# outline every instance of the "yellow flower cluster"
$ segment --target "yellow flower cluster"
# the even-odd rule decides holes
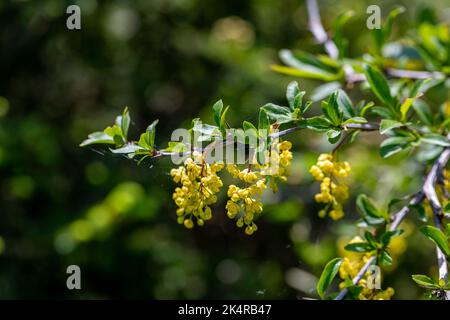
[[[266,163],[262,165],[258,164],[256,160],[252,160],[252,165],[245,169],[241,170],[234,164],[228,164],[227,169],[233,177],[239,179],[244,185],[244,187],[239,187],[235,185],[230,185],[227,194],[229,198],[226,205],[227,214],[230,219],[237,218],[236,225],[239,227],[245,227],[245,234],[250,235],[257,231],[257,226],[254,221],[263,212],[263,205],[261,201],[261,196],[263,192],[267,188],[266,183],[270,178],[270,187],[275,191],[277,190],[276,179],[285,182],[289,173],[289,168],[291,163],[292,157],[291,149],[292,145],[289,141],[284,141],[276,144],[276,148],[268,156]]]
[[[181,187],[177,187],[173,195],[173,199],[178,207],[176,213],[178,217],[178,223],[183,224],[186,228],[190,229],[194,227],[194,218],[196,219],[197,225],[202,226],[206,220],[210,220],[212,216],[211,208],[209,206],[217,201],[217,194],[223,184],[217,173],[225,166],[221,163],[206,164],[201,153],[194,152],[192,158],[188,158],[184,163],[184,166],[181,166],[177,169],[172,169],[170,173],[175,183],[181,184]]]
[[[318,202],[327,204],[325,208],[319,211],[319,216],[324,218],[327,214],[334,220],[338,220],[344,216],[342,205],[348,198],[349,196],[348,186],[338,182],[338,178],[346,178],[351,170],[350,164],[347,162],[336,162],[332,154],[321,154],[318,159],[317,163],[310,168],[310,172],[315,179],[321,182],[320,188],[322,192],[315,195],[315,200]]]
[[[267,164],[261,166],[256,163],[254,167],[260,169],[261,174],[265,175],[270,177],[270,183],[269,185],[273,192],[277,192],[278,188],[277,181],[286,182],[290,173],[289,171],[291,163],[293,156],[290,150],[292,146],[291,142],[287,141],[283,141],[276,144],[275,150],[272,151],[268,157]]]
[[[346,288],[346,281],[354,278],[358,274],[362,267],[366,264],[370,257],[372,253],[358,253],[354,252],[344,251],[345,255],[339,270],[339,274],[340,278],[344,281],[339,284],[340,289]],[[359,293],[358,300],[390,300],[395,293],[393,288],[389,287],[384,290],[380,289],[370,288],[367,283],[370,273],[368,271],[358,283],[358,285],[362,287],[362,291]],[[352,239],[349,243],[364,242],[361,238],[357,236]]]
[[[230,219],[238,218],[236,224],[239,227],[245,227],[245,232],[248,236],[252,234],[257,230],[257,226],[254,222],[254,220],[263,210],[263,206],[260,200],[260,196],[266,188],[265,179],[261,177],[260,173],[251,171],[248,168],[241,171],[235,165],[231,164],[227,166],[227,170],[231,173],[233,177],[238,178],[245,183],[245,185],[251,184],[245,188],[240,188],[235,185],[230,185],[227,194],[229,198],[226,205],[227,214]]]

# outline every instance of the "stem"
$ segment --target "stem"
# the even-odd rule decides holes
[[[374,263],[375,263],[376,257],[377,256],[371,256],[364,266],[361,269],[355,278],[352,279],[353,286],[354,285],[355,285],[359,283],[359,282],[367,271],[370,266]],[[334,300],[341,300],[345,297],[348,292],[348,290],[349,289],[345,288],[344,289],[340,291],[340,293],[336,296]]]
[[[385,70],[387,74],[392,77],[402,78],[417,79],[442,79],[446,78],[445,74],[439,72],[417,71],[410,70],[406,70],[391,68],[389,68]]]
[[[412,198],[408,204],[395,214],[393,216],[394,218],[392,223],[389,228],[389,232],[397,229],[400,224],[410,211],[410,206],[420,204],[424,199],[426,195],[432,205],[435,218],[435,224],[439,229],[442,225],[441,221],[443,217],[442,208],[437,197],[436,192],[434,188],[434,184],[440,172],[446,165],[450,158],[450,148],[446,148],[435,162],[427,175],[424,183],[420,191]],[[438,263],[439,269],[439,277],[448,280],[448,271],[446,259],[441,250],[437,248]],[[355,286],[362,278],[367,270],[375,261],[376,257],[372,256],[362,268],[356,277],[351,281]],[[348,292],[348,288],[343,288],[335,299],[336,300],[342,300]],[[446,292],[446,300],[450,300],[450,296],[449,292]],[[450,134],[446,137],[450,140]]]
[[[379,130],[379,124],[372,124],[366,123],[368,124],[346,124],[342,129],[352,129],[366,131],[375,131]],[[204,148],[195,148],[194,151],[203,152],[208,151],[204,154],[207,155],[215,147],[228,145],[235,142],[229,139],[225,139],[219,143],[217,141],[213,142]],[[293,127],[277,132],[273,133],[269,135],[270,138],[275,139],[292,133],[300,130],[305,128],[301,127]],[[191,154],[191,151],[180,153],[172,152],[168,152],[157,150],[152,158],[157,158],[163,156],[169,156],[176,155],[185,156]],[[211,145],[213,144],[215,145],[212,148]]]
[[[316,0],[307,0],[306,4],[308,12],[309,20],[309,26],[310,30],[318,42],[319,43],[324,45],[326,51],[331,58],[336,59],[339,57],[339,53],[338,49],[336,45],[329,37],[324,28],[322,24],[318,7]]]
[[[442,229],[442,221],[444,217],[442,207],[436,192],[435,185],[439,176],[444,168],[448,162],[450,158],[450,148],[446,148],[442,153],[431,169],[429,174],[426,180],[423,188],[425,195],[429,202],[431,206],[433,213],[433,218],[435,226],[439,229]],[[446,258],[445,256],[438,246],[436,246],[436,250],[438,266],[439,270],[439,279],[444,279],[445,283],[449,282],[448,281],[448,268]],[[445,296],[445,300],[450,300],[450,291],[446,291]],[[450,141],[450,134],[446,136]]]
[[[410,202],[394,215],[394,220],[390,227],[389,226],[389,231],[392,231],[396,229],[407,214],[410,210],[410,206],[420,203],[424,197],[422,192],[419,192]],[[358,274],[352,280],[353,285],[357,285],[367,271],[370,266],[376,262],[376,256],[371,256],[364,266],[363,266]],[[348,288],[343,288],[334,300],[341,300],[348,294]]]

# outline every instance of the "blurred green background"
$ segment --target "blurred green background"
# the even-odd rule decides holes
[[[148,0],[122,1],[2,0],[0,7],[0,298],[126,298],[187,299],[205,298],[294,299],[314,295],[315,282],[325,263],[338,254],[339,244],[359,232],[353,223],[358,217],[351,198],[346,207],[346,220],[335,222],[319,219],[313,197],[318,188],[307,171],[320,152],[331,150],[332,146],[318,134],[302,132],[290,137],[295,145],[292,175],[278,194],[265,196],[266,205],[256,234],[248,238],[225,216],[223,191],[214,211],[214,219],[202,228],[187,230],[176,223],[175,206],[171,200],[173,184],[168,174],[172,165],[167,159],[149,160],[138,166],[132,161],[91,148],[82,149],[77,146],[89,133],[108,126],[125,105],[129,107],[133,121],[130,131],[136,137],[153,119],[159,119],[156,141],[159,146],[165,147],[173,129],[189,125],[192,118],[199,116],[205,121],[212,123],[210,107],[219,98],[231,105],[230,122],[237,126],[244,120],[255,120],[258,108],[267,102],[284,104],[285,87],[293,79],[270,72],[270,64],[278,62],[277,51],[283,48],[295,48],[313,52],[322,52],[308,31],[306,9],[301,0],[217,0]],[[385,206],[392,196],[403,196],[418,189],[423,169],[405,154],[382,161],[375,147],[380,138],[375,134],[363,134],[359,141],[339,156],[351,162],[353,169],[350,184],[353,197],[363,191]],[[414,19],[427,6],[433,6],[441,20],[449,21],[448,1],[398,1],[319,1],[325,26],[329,27],[338,13],[352,8],[356,14],[346,28],[352,55],[359,55],[370,46],[371,39],[365,25],[368,4],[380,4],[384,16],[398,4],[408,8],[396,24],[395,33],[401,37],[414,23]],[[434,248],[419,235],[407,235],[402,248],[407,250],[397,260],[399,264],[387,270],[383,285],[395,287],[397,299],[422,297],[422,292],[410,279],[410,274],[434,272]],[[82,271],[82,291],[66,289],[66,267],[73,264],[79,265]],[[69,31],[66,27],[66,6],[77,3],[81,8],[81,31]],[[320,82],[300,80],[300,87],[310,93]],[[412,232],[419,223],[415,215],[405,227]],[[356,101],[362,98],[356,90],[350,93]]]

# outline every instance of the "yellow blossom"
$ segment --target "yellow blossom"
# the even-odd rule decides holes
[[[342,204],[348,199],[349,195],[348,186],[344,184],[339,183],[338,178],[346,178],[351,169],[349,162],[336,162],[332,154],[321,154],[318,158],[317,163],[310,168],[310,172],[314,179],[321,182],[320,187],[321,192],[315,195],[315,201],[317,202],[326,204],[325,208],[319,211],[319,217],[324,217],[328,214],[333,220],[340,220],[344,215]]]
[[[183,166],[176,169],[172,169],[170,173],[174,182],[182,185],[176,188],[172,196],[175,203],[179,208],[176,211],[178,223],[183,224],[186,228],[190,229],[194,227],[194,218],[198,226],[203,226],[205,221],[210,220],[212,216],[211,208],[208,206],[218,201],[216,196],[223,184],[220,178],[217,174],[223,167],[222,163],[207,164],[203,159],[202,154],[194,152],[191,158],[186,159]]]

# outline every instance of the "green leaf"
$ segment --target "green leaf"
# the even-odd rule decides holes
[[[114,126],[110,126],[105,129],[104,128],[104,133],[108,135],[114,139],[115,144],[119,146],[124,144],[126,141],[123,135],[121,127],[117,124],[112,125]]]
[[[214,121],[218,127],[220,127],[222,111],[223,109],[223,102],[221,99],[214,104],[212,108],[213,110],[213,115]]]
[[[378,247],[378,243],[377,241],[371,232],[367,231],[365,231],[364,236],[367,241],[373,248],[377,248]]]
[[[385,41],[387,41],[390,35],[392,30],[392,26],[395,18],[406,11],[404,7],[397,7],[390,12],[384,24],[383,32],[384,40]]]
[[[412,279],[420,286],[429,289],[434,289],[439,287],[439,285],[435,283],[435,281],[431,278],[425,275],[412,275]]]
[[[445,147],[449,147],[450,145],[450,141],[445,137],[441,135],[432,133],[428,133],[430,134],[425,134],[420,140],[423,142],[440,146]]]
[[[222,113],[220,119],[219,126],[220,132],[221,132],[223,137],[227,136],[226,135],[227,124],[226,121],[226,115],[229,109],[229,107],[228,105]]]
[[[445,213],[450,213],[450,202],[446,204],[443,209]]]
[[[403,127],[404,125],[403,123],[395,120],[386,119],[382,119],[380,125],[380,134],[384,134],[391,130],[396,128]]]
[[[110,136],[107,134],[103,132],[96,132],[89,134],[87,139],[80,143],[80,147],[82,147],[94,144],[115,144],[114,139]]]
[[[342,120],[343,115],[341,111],[339,109],[337,102],[337,92],[336,92],[331,95],[330,96],[327,102],[323,101],[322,100],[321,108],[322,106],[322,111],[327,119],[329,119],[332,124],[336,126],[340,125]]]
[[[280,50],[279,55],[281,61],[288,66],[294,68],[310,70],[310,71],[322,73],[322,72],[329,73],[335,73],[340,66],[333,60],[328,57],[329,56],[314,55],[310,53],[298,50],[295,51],[295,53],[288,49]]]
[[[289,107],[292,112],[297,108],[299,108],[302,103],[302,99],[305,92],[300,92],[300,90],[297,81],[293,81],[288,84],[286,93],[286,97],[289,105]]]
[[[312,68],[307,66],[301,69],[289,67],[278,65],[271,65],[271,69],[276,72],[288,75],[293,76],[304,78],[314,79],[321,80],[327,82],[335,81],[340,79],[343,74],[341,73],[336,74],[332,74],[316,68]]]
[[[338,48],[339,54],[339,58],[345,57],[346,55],[348,44],[348,40],[344,38],[343,33],[343,28],[349,19],[355,15],[355,12],[351,10],[348,10],[338,16],[335,21],[334,20],[332,31],[333,29],[333,36],[332,38]]]
[[[370,102],[366,104],[365,105],[363,100],[362,103],[357,104],[361,106],[361,107],[356,109],[360,110],[359,113],[360,116],[363,117],[364,117],[366,112],[370,110],[371,108],[375,107],[375,104],[372,102]]]
[[[355,252],[362,253],[366,252],[370,252],[374,250],[375,249],[370,243],[366,242],[359,242],[355,243],[352,243],[345,246],[345,250]]]
[[[111,152],[117,154],[132,154],[139,150],[145,150],[144,148],[138,145],[136,145],[133,143],[129,143],[124,146],[120,148],[116,149],[110,149]]]
[[[321,116],[315,116],[317,117],[313,117],[306,119],[306,127],[313,130],[317,131],[322,132],[326,131],[332,127],[332,124],[325,118]]]
[[[439,229],[435,227],[431,226],[425,226],[420,229],[421,232],[436,244],[447,257],[450,256],[450,249],[448,244],[448,240],[445,234]]]
[[[189,147],[185,144],[181,142],[171,141],[173,142],[168,142],[168,146],[164,151],[168,152],[172,152],[179,153],[185,152],[189,150]]]
[[[339,140],[341,136],[341,130],[331,129],[327,131],[327,135],[329,142],[333,144],[339,141]]]
[[[391,11],[383,25],[384,25],[383,28],[371,30],[374,37],[377,52],[380,56],[383,46],[388,39],[391,33],[393,21],[395,17],[399,15],[400,13],[404,12],[404,8],[403,7],[399,7]]]
[[[252,130],[257,131],[256,127],[250,122],[248,121],[243,121],[243,127],[244,131]]]
[[[124,139],[127,140],[128,133],[130,122],[130,117],[128,109],[128,107],[125,107],[122,113],[122,115],[116,118],[116,124],[120,126]]]
[[[366,77],[372,90],[377,97],[384,103],[392,108],[395,107],[394,99],[391,95],[389,86],[383,74],[379,71],[370,65],[365,65],[364,69]]]
[[[362,292],[364,288],[362,286],[354,285],[353,284],[347,287],[349,294],[352,298],[354,300],[359,300],[359,296],[361,292]]]
[[[353,117],[346,120],[342,123],[343,125],[348,124],[364,124],[368,122],[365,118],[361,117]]]
[[[153,148],[155,140],[156,130],[155,131],[157,123],[158,125],[159,119],[155,120],[147,127],[146,131],[149,132],[149,144],[151,148]]]
[[[409,208],[416,211],[418,215],[420,221],[426,222],[428,221],[428,217],[427,216],[425,210],[421,204],[417,204],[413,205],[408,205]]]
[[[339,270],[342,260],[341,258],[336,258],[328,262],[323,271],[320,277],[316,288],[319,295],[322,299],[324,299],[326,290],[327,290],[330,285],[337,274]]]
[[[154,149],[155,133],[155,128],[159,120],[155,120],[153,123],[148,126],[145,132],[141,134],[138,143],[139,146],[151,151],[155,150]]]
[[[292,114],[290,110],[288,108],[280,106],[270,103],[269,103],[260,108],[262,109],[266,112],[269,118],[274,120],[278,123],[280,124],[289,122],[293,120]]]
[[[392,265],[392,261],[393,261],[391,256],[390,255],[386,250],[382,250],[379,257],[379,264],[382,266],[388,266]]]
[[[356,203],[357,207],[362,214],[366,222],[372,225],[373,224],[380,224],[385,222],[385,218],[383,212],[379,211],[369,198],[365,195],[364,194],[360,194],[356,199]]]
[[[357,198],[356,203],[358,208],[364,215],[368,215],[374,217],[383,217],[383,215],[376,207],[368,197],[364,194],[360,194]]]
[[[381,242],[384,247],[385,247],[390,243],[391,239],[402,234],[403,232],[403,230],[399,229],[395,229],[397,230],[388,231],[384,233],[381,237]]]
[[[380,155],[384,158],[390,157],[391,156],[409,147],[411,143],[411,138],[409,137],[391,137],[386,139],[381,143],[380,148]]]
[[[442,153],[443,149],[443,147],[432,144],[420,144],[416,153],[416,157],[419,162],[421,163],[425,163],[434,160]]]
[[[270,123],[269,122],[269,118],[265,110],[264,109],[260,109],[259,114],[258,130],[269,130]]]
[[[353,105],[350,99],[346,93],[346,92],[341,89],[340,88],[337,92],[337,103],[339,110],[343,113],[346,118],[351,118],[355,116]]]
[[[411,98],[407,98],[400,107],[401,117],[402,122],[404,122],[406,119],[407,114],[410,108],[413,104],[415,100],[421,96],[421,94]]]
[[[416,100],[412,105],[412,107],[421,121],[425,124],[430,126],[433,125],[433,114],[430,108],[427,103],[422,100]]]

